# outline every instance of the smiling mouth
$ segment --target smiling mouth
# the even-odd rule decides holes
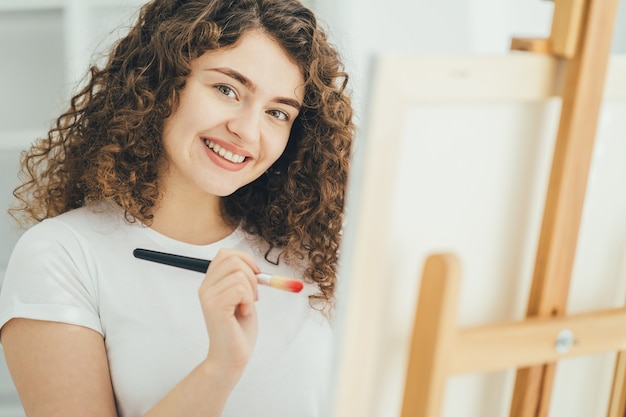
[[[236,154],[226,150],[219,145],[208,139],[204,140],[205,145],[215,153],[224,159],[233,163],[242,163],[246,158],[245,156]]]

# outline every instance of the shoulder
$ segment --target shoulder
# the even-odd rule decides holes
[[[96,204],[75,209],[52,218],[46,219],[25,231],[19,239],[13,251],[13,258],[18,257],[25,261],[32,257],[40,259],[44,256],[53,257],[58,256],[67,257],[68,255],[73,256],[84,252],[85,248],[93,239],[93,234],[117,229],[123,222],[123,214],[120,209],[116,210],[108,204]]]
[[[115,229],[124,224],[124,217],[122,209],[114,204],[104,202],[102,203],[96,203],[74,209],[54,217],[46,219],[28,229],[23,236],[29,236],[33,235],[38,237],[49,236],[55,236],[73,234],[78,235],[88,233],[94,231],[103,231]]]
[[[9,263],[9,271],[14,264],[26,269],[35,269],[41,272],[53,269],[65,260],[78,258],[83,251],[81,240],[77,236],[71,222],[66,221],[68,216],[61,215],[54,218],[47,219],[29,228],[18,240],[12,252]]]
[[[103,226],[116,226],[124,223],[124,213],[122,208],[111,202],[97,202],[75,209],[69,211],[48,220],[51,222],[58,222],[69,228],[86,229],[100,228]]]

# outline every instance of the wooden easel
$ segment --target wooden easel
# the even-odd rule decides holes
[[[526,320],[459,330],[455,322],[460,270],[454,255],[434,255],[427,260],[423,273],[410,353],[401,417],[435,417],[440,415],[446,378],[454,374],[518,368],[510,417],[547,417],[557,360],[569,357],[619,350],[608,413],[608,417],[624,417],[626,410],[626,334],[615,334],[611,329],[626,328],[626,309],[607,310],[569,316],[565,315],[579,228],[606,73],[618,0],[555,0],[555,6],[550,39],[513,39],[511,49],[550,54],[562,62],[564,73],[561,114],[529,301]]]

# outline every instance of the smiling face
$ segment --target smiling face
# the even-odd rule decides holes
[[[182,192],[220,196],[228,195],[258,178],[280,157],[286,147],[293,123],[298,114],[304,95],[304,78],[299,68],[272,38],[260,32],[253,31],[244,34],[232,48],[209,51],[192,62],[191,73],[184,88],[181,92],[179,104],[171,116],[164,123],[163,143],[168,163],[161,176],[165,199],[175,188],[177,196]]]

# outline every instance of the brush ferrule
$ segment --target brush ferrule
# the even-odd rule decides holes
[[[258,273],[260,274],[256,274],[257,280],[258,278],[259,283],[266,285],[270,285],[272,275],[265,273]]]

